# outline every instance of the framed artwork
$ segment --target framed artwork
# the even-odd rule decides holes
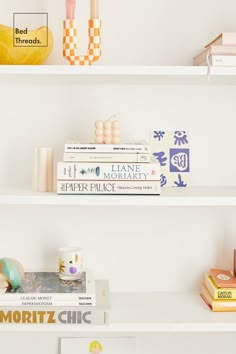
[[[152,131],[151,144],[151,150],[154,157],[160,164],[160,168],[161,172],[160,179],[161,187],[185,187],[189,185],[190,181],[190,150],[189,135],[187,131],[181,130],[169,131],[157,130]]]
[[[82,338],[61,338],[61,349],[60,354],[91,354],[89,353],[96,354],[136,354],[136,337],[116,337],[112,338],[98,337],[97,338],[91,337]]]

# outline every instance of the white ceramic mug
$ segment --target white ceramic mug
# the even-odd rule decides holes
[[[80,280],[82,277],[82,249],[78,247],[66,247],[64,248],[60,248],[59,251],[59,277],[64,280]]]

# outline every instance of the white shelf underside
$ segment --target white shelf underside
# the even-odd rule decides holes
[[[161,192],[161,196],[119,195],[58,195],[55,193],[42,193],[20,192],[8,192],[0,193],[0,206],[13,205],[47,205],[70,206],[140,206],[219,206],[236,206],[236,187],[189,187],[187,188],[164,188]]]
[[[190,294],[180,293],[152,293],[150,294],[113,294],[112,299],[111,324],[98,326],[78,325],[23,325],[15,324],[1,325],[1,332],[26,332],[30,330],[32,332],[45,332],[106,333],[135,333],[192,332],[236,332],[236,312],[222,313],[211,312],[199,295],[195,293]]]

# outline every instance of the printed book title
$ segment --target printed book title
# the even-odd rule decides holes
[[[24,38],[23,39],[22,35],[28,35],[28,28],[27,28],[23,30],[19,29],[20,28],[16,28],[14,29],[15,33],[15,43],[18,45],[24,45],[33,44],[37,45],[42,44],[41,40],[40,39],[36,37],[34,39],[28,38],[30,39]]]
[[[159,177],[159,163],[151,164],[109,164],[104,163],[100,165],[93,164],[67,163],[59,163],[58,168],[58,179],[82,179],[89,178],[109,180],[140,180],[157,179],[157,175]]]
[[[53,311],[17,311],[19,310],[14,311],[8,310],[10,311],[0,311],[0,323],[13,323],[20,324],[18,323],[33,324],[39,323],[54,324],[60,323],[63,324],[91,324],[92,320],[91,319],[91,311],[84,311],[86,312],[78,311],[61,311],[57,312]]]

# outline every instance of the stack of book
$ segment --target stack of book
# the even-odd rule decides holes
[[[217,312],[236,312],[236,279],[232,273],[227,270],[215,269],[211,269],[209,274],[205,275],[202,283],[201,296],[212,311]]]
[[[193,58],[193,65],[204,65],[220,67],[231,66],[236,66],[236,32],[226,32],[222,33],[205,46],[203,50]]]
[[[17,289],[10,289],[3,293],[0,293],[0,323],[31,324],[107,324],[109,320],[109,283],[105,280],[94,280],[89,273],[83,272],[82,281],[64,281],[59,278],[59,274],[54,272],[26,272],[22,285]]]
[[[58,162],[57,169],[57,194],[135,194],[160,195],[160,164],[156,161],[152,160],[150,145],[140,144],[65,144],[64,157],[63,162]]]

